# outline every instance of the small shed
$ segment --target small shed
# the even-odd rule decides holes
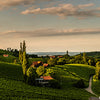
[[[42,76],[39,78],[35,79],[38,83],[43,84],[48,84],[50,80],[54,79],[50,76]]]

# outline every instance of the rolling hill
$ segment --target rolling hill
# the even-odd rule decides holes
[[[10,64],[12,63],[6,63],[0,62],[0,99],[7,100],[40,100],[88,100],[89,97],[94,95],[87,92],[85,89],[76,88],[72,85],[75,83],[81,78],[83,78],[85,81],[86,86],[88,86],[88,84],[89,78],[91,74],[94,74],[94,69],[96,69],[92,66],[76,64],[61,65],[53,67],[52,67],[55,71],[55,72],[59,73],[60,79],[59,77],[59,82],[61,82],[61,89],[56,89],[45,87],[40,87],[32,86],[28,85],[23,82],[22,69],[20,65]]]

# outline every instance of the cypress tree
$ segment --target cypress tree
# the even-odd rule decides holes
[[[19,57],[20,63],[22,64],[22,68],[23,72],[24,80],[26,83],[27,75],[26,76],[27,69],[27,65],[26,52],[26,46],[25,41],[24,39],[23,44],[21,42],[20,44]]]
[[[24,39],[23,44],[23,53],[25,51],[26,53],[26,44]]]
[[[67,55],[70,55],[68,53],[68,49],[66,52]]]
[[[24,78],[25,82],[27,77],[27,75],[26,77],[27,67],[27,63],[26,56],[26,52],[24,50],[23,55],[23,62],[22,66]]]
[[[27,76],[26,74],[27,70],[27,65],[26,52],[26,48],[25,39],[23,42],[23,61],[22,66],[24,78],[25,82],[26,82]]]
[[[23,52],[22,47],[22,43],[20,43],[20,47],[19,54],[19,60],[22,65],[23,62]]]

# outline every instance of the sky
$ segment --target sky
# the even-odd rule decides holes
[[[66,52],[67,49],[70,52],[74,52],[95,51],[100,51],[100,0],[0,0],[0,49],[5,49],[9,47],[13,48],[14,49],[19,49],[20,42],[26,41],[27,51],[28,52]]]

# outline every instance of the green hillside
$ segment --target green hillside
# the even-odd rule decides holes
[[[100,51],[96,51],[92,52],[86,52],[86,55],[90,57],[100,58]]]
[[[22,71],[21,67],[22,66],[13,64],[5,63],[0,62],[0,99],[7,100],[40,100],[73,100],[71,99],[78,100],[88,100],[89,97],[93,95],[87,92],[83,89],[75,88],[73,85],[76,81],[80,79],[80,77],[87,81],[88,81],[89,77],[89,75],[94,73],[94,67],[90,66],[74,64],[68,65],[62,65],[54,67],[52,67],[52,68],[59,73],[60,77],[59,79],[62,84],[61,83],[62,88],[60,89],[56,89],[44,87],[40,87],[32,86],[28,85],[23,82]]]
[[[93,81],[92,85],[93,83],[92,88],[95,94],[98,94],[96,95],[100,96],[100,80],[95,80],[97,81]]]
[[[95,67],[87,65],[81,64],[67,64],[65,65],[61,66],[63,65],[58,65],[55,67],[53,67],[54,71],[56,71],[59,75],[62,82],[62,86],[65,90],[66,87],[66,89],[70,87],[73,87],[73,84],[77,82],[78,80],[83,79],[85,83],[85,86],[88,87],[88,84],[90,76],[91,75],[95,73],[95,69],[94,71]],[[66,84],[67,82],[67,86]]]
[[[10,55],[7,57],[3,57],[3,55],[0,55],[0,61],[4,62],[13,63],[14,63],[15,58],[18,62],[18,57],[17,57]]]

